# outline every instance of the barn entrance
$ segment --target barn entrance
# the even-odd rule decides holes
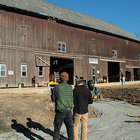
[[[126,71],[125,73],[126,77],[125,80],[127,81],[131,81],[131,72],[130,71]]]
[[[140,80],[140,69],[138,68],[134,68],[134,79],[135,81]]]
[[[108,81],[111,82],[119,82],[120,80],[120,64],[117,62],[108,62]]]
[[[73,74],[74,76],[73,72],[74,70],[73,66],[74,68],[73,63],[73,59],[58,58],[56,57],[50,57],[50,81],[54,81],[59,82],[60,80],[60,76],[59,78],[60,73],[65,71],[66,72],[69,74],[69,84],[73,84]]]

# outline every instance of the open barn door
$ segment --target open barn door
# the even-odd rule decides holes
[[[135,81],[140,80],[140,68],[134,68],[134,79]]]
[[[111,82],[119,82],[120,80],[120,63],[116,62],[108,62],[108,81]]]
[[[66,72],[69,74],[69,79],[68,83],[71,84],[73,84],[73,74],[74,76],[73,71],[73,59],[61,58],[54,57],[50,57],[50,81],[54,81],[59,82],[60,80],[60,76],[59,78],[60,73],[65,71]]]

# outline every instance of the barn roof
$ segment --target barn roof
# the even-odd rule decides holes
[[[140,39],[134,35],[127,31],[114,24],[110,23],[105,21],[88,15],[75,11],[64,8],[50,3],[46,2],[42,0],[0,0],[0,5],[12,8],[34,13],[43,16],[51,17],[57,20],[59,20],[72,24],[79,26],[86,27],[91,29],[96,30],[100,32],[103,32],[119,36],[129,39],[135,40],[136,41],[140,41]]]

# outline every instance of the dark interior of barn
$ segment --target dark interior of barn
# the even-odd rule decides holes
[[[134,68],[134,80],[137,80],[135,81],[140,80],[140,69],[138,68]]]
[[[126,77],[125,80],[127,81],[131,81],[131,72],[130,71],[126,71],[125,73]]]
[[[74,71],[73,66],[73,60],[71,59],[59,58],[55,57],[51,57],[50,60],[50,81],[55,81],[59,82],[60,80],[60,76],[59,76],[61,72],[65,72],[64,71],[68,73],[69,75],[69,79],[68,83],[71,84],[73,84],[73,69]]]
[[[120,80],[120,66],[118,62],[108,62],[108,81],[111,82],[119,82]]]

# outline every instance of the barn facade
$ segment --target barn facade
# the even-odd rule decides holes
[[[127,81],[136,80],[140,80],[140,39],[123,29],[115,25],[87,15],[60,7],[41,0],[2,0],[0,2],[0,75],[0,87],[17,87],[22,85],[25,86],[34,86],[36,83],[40,86],[45,86],[52,80],[54,81],[59,79],[59,73],[66,70],[70,76],[69,84],[74,84],[74,80],[75,76],[82,77],[85,79],[94,79],[98,82],[120,82],[120,74],[124,74]]]

